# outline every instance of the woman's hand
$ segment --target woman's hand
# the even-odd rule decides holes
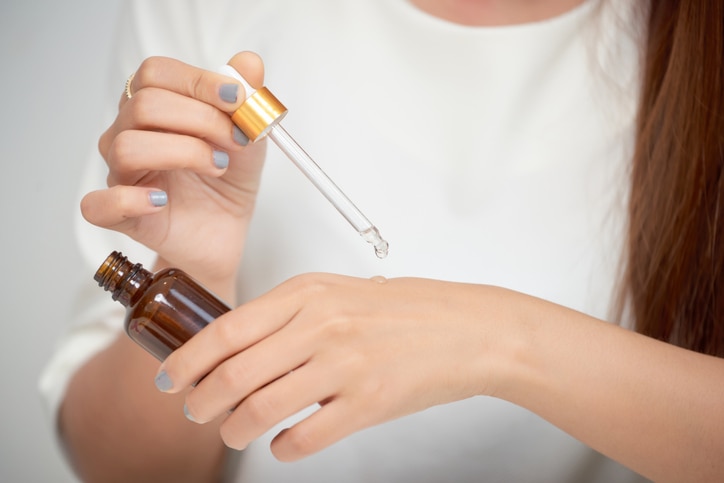
[[[222,437],[228,446],[240,449],[284,419],[317,402],[322,407],[312,415],[277,436],[271,447],[277,459],[293,460],[315,452],[360,429],[440,404],[491,392],[495,384],[489,376],[491,363],[506,344],[484,320],[511,319],[511,304],[497,303],[509,295],[502,289],[420,279],[361,279],[325,274],[296,276],[263,296],[219,318],[166,359],[159,374],[160,388],[172,392],[182,391],[202,379],[186,398],[189,418],[204,424],[234,409],[221,426]]]
[[[122,95],[116,120],[100,138],[99,149],[109,167],[108,189],[87,193],[80,206],[84,217],[93,224],[125,233],[155,251],[168,263],[188,270],[207,284],[233,280],[241,257],[247,226],[252,213],[263,163],[264,143],[246,146],[249,141],[232,122],[229,115],[244,101],[244,88],[234,79],[168,58],[155,57],[145,60],[135,74],[130,86],[131,98]],[[257,56],[248,52],[237,54],[230,62],[253,86],[260,86],[263,78],[263,65]]]

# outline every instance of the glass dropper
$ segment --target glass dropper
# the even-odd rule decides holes
[[[388,255],[389,243],[382,238],[378,230],[279,123],[288,111],[265,86],[257,90],[250,86],[242,76],[231,66],[225,64],[218,72],[236,79],[245,87],[247,99],[232,115],[233,122],[254,142],[268,136],[305,175],[345,218],[362,237],[365,241],[373,245],[377,258],[384,258]]]

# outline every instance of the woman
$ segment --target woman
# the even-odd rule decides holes
[[[724,376],[722,212],[723,15],[721,2],[651,2],[650,11],[638,12],[622,2],[603,4],[595,1],[483,2],[280,2],[132,3],[120,63],[134,75],[99,146],[108,167],[108,189],[90,188],[82,203],[83,216],[93,224],[124,233],[157,253],[155,267],[179,266],[238,308],[216,320],[160,366],[119,332],[120,317],[94,315],[76,329],[49,367],[44,383],[59,414],[60,431],[78,474],[89,480],[209,481],[230,470],[239,481],[626,481],[637,477],[596,454],[600,452],[643,476],[659,481],[713,481],[722,478]],[[228,118],[244,99],[236,81],[207,70],[228,61],[254,85],[268,84],[291,108],[284,124],[360,205],[391,243],[389,259],[378,262],[272,146],[250,143]],[[129,243],[94,233],[81,240],[96,267],[111,250]],[[264,81],[260,58],[250,53],[231,55],[239,47],[260,53],[269,72]],[[610,323],[612,306],[630,330]],[[625,274],[617,277],[622,255]]]

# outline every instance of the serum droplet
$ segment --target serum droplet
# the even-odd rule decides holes
[[[374,246],[376,256],[381,259],[385,258],[388,254],[389,248],[389,243],[384,240],[382,240],[382,241]]]
[[[385,258],[388,254],[389,250],[389,243],[380,236],[378,229],[374,226],[360,233],[360,234],[366,241],[374,246],[375,253],[377,257],[381,259]]]

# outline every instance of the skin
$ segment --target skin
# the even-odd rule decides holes
[[[75,373],[60,411],[60,426],[77,470],[86,481],[109,481],[109,474],[128,481],[212,481],[219,476],[226,446],[239,450],[288,415],[317,402],[321,409],[276,437],[270,449],[279,460],[290,461],[312,454],[356,431],[433,406],[478,395],[498,397],[530,409],[592,447],[656,481],[715,481],[724,477],[724,416],[724,361],[658,342],[543,300],[497,287],[408,278],[368,280],[329,274],[303,274],[284,283],[263,296],[222,316],[170,356],[161,366],[123,335]],[[242,146],[235,142],[229,115],[243,98],[241,86],[236,104],[219,98],[220,86],[236,81],[171,59],[151,58],[140,65],[131,87],[133,99],[120,98],[118,117],[101,138],[98,146],[109,167],[109,188],[86,194],[80,207],[88,222],[127,234],[159,253],[158,267],[175,266],[185,270],[234,305],[235,281],[263,165],[264,143]],[[527,2],[445,2],[447,17],[432,9],[434,3],[417,0],[419,8],[453,21],[485,22],[509,7],[504,18],[531,21]],[[260,59],[244,52],[229,61],[255,86],[262,85],[263,69]],[[166,395],[156,390],[151,381],[162,372],[173,382]],[[213,149],[229,153],[229,168],[220,170],[213,164]],[[169,204],[158,208],[149,202],[149,191],[167,192]],[[579,2],[550,2],[547,16],[555,15]],[[190,384],[207,374],[193,390]]]
[[[220,430],[226,444],[238,450],[288,416],[318,401],[322,407],[311,416],[277,435],[270,450],[282,461],[293,461],[318,451],[355,431],[436,405],[478,395],[499,397],[530,409],[587,444],[656,481],[718,481],[723,474],[724,422],[720,409],[724,396],[724,361],[671,346],[542,300],[501,288],[419,279],[392,279],[385,283],[326,274],[307,274],[288,281],[257,300],[219,318],[166,360],[162,367],[174,383],[172,394],[211,371],[185,399],[189,414],[200,424],[225,418]],[[226,409],[239,406],[226,418]]]
[[[582,0],[559,0],[551,1],[529,0],[411,0],[411,3],[427,13],[445,20],[463,25],[474,26],[500,26],[534,22],[549,19],[569,11],[582,3]]]

